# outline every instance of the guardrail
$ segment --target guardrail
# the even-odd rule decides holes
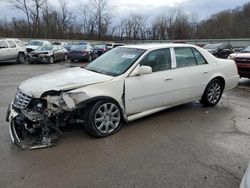
[[[195,39],[171,40],[132,40],[118,41],[120,42],[128,44],[135,44],[154,43],[168,43],[175,42],[184,43],[188,43],[197,45],[201,46],[205,45],[209,43],[229,43],[235,48],[241,48],[250,45],[250,38],[240,38],[236,39]],[[77,43],[83,41],[89,42],[94,44],[99,43],[112,43],[115,41],[110,41],[90,40],[80,40],[60,39],[36,39],[39,40],[47,40],[51,42],[57,42],[61,41],[71,43]],[[34,40],[34,38],[18,38],[21,40],[25,42],[27,42],[31,40]],[[5,37],[0,37],[0,39],[3,38]]]
[[[211,43],[229,43],[235,48],[240,48],[245,47],[249,45],[250,45],[250,38],[240,38],[238,39],[200,39],[176,40],[130,40],[125,42],[128,43],[138,44],[149,43],[169,43],[173,42],[186,43],[193,44],[201,46]]]

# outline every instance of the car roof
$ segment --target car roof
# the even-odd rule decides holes
[[[121,48],[134,48],[147,50],[152,49],[164,48],[179,47],[198,47],[196,46],[191,44],[187,44],[171,43],[149,43],[151,44],[147,44],[131,45],[121,46]]]

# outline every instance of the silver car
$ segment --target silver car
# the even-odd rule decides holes
[[[0,39],[0,62],[13,60],[17,60],[18,63],[24,63],[25,61],[26,52],[26,48],[24,44],[20,40],[16,39]]]

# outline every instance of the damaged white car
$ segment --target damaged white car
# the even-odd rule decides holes
[[[60,134],[60,127],[74,123],[81,122],[89,133],[96,137],[103,137],[108,136],[116,132],[120,129],[123,122],[127,122],[165,109],[174,106],[192,101],[199,100],[205,106],[215,106],[219,101],[223,92],[233,88],[237,86],[239,78],[234,60],[226,60],[218,59],[205,50],[194,45],[180,44],[149,44],[144,45],[123,46],[113,49],[89,64],[84,68],[70,68],[32,78],[21,83],[19,87],[16,95],[8,110],[7,119],[10,123],[9,129],[12,141],[24,149],[28,148],[31,149],[52,146],[55,142]]]

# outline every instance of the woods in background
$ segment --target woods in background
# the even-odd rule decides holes
[[[233,10],[226,10],[210,16],[210,18],[198,22],[196,16],[186,14],[180,10],[173,10],[157,16],[153,18],[149,16],[132,13],[126,18],[122,18],[118,21],[113,19],[113,10],[106,0],[89,0],[80,6],[78,11],[73,12],[65,1],[60,1],[60,5],[58,9],[53,9],[46,0],[11,0],[11,6],[20,11],[26,16],[22,18],[13,17],[11,21],[4,20],[0,20],[0,36],[5,37],[34,38],[73,39],[108,40],[138,40],[142,39],[163,40],[193,39],[227,38],[250,38],[250,2]]]

